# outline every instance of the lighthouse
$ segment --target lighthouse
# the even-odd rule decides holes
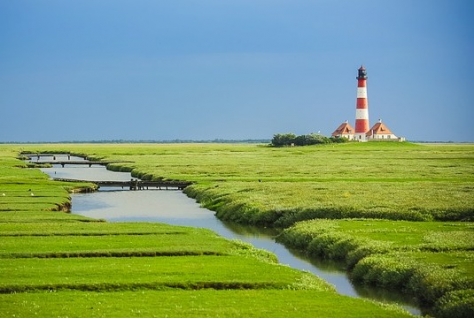
[[[356,78],[358,81],[357,92],[356,113],[355,128],[354,135],[354,139],[360,141],[366,141],[366,134],[369,130],[369,117],[368,110],[367,89],[366,85],[367,79],[367,73],[365,68],[362,65],[358,70],[358,75]]]
[[[366,69],[362,65],[358,70],[358,76],[355,78],[358,80],[357,93],[355,129],[353,129],[347,121],[343,123],[332,133],[332,137],[337,138],[344,138],[351,140],[363,142],[368,141],[405,141],[405,137],[398,137],[390,131],[390,130],[380,119],[375,125],[370,128],[369,125],[368,104],[367,95],[367,86],[366,88],[367,76]]]

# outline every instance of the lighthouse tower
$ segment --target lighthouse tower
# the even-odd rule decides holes
[[[367,74],[365,69],[362,65],[358,70],[358,75],[356,78],[358,81],[357,93],[356,112],[355,130],[354,135],[354,139],[360,141],[366,141],[366,134],[369,130],[369,116],[368,111],[367,88],[366,89]]]

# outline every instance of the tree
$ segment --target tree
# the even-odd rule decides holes
[[[331,137],[330,140],[332,143],[344,143],[349,142],[349,139],[345,137]]]
[[[295,141],[296,135],[292,133],[287,133],[283,134],[276,134],[274,135],[272,140],[271,143],[273,146],[281,147],[282,146],[290,146]]]
[[[330,139],[320,134],[311,133],[311,134],[306,135],[306,139],[307,143],[306,145],[325,144],[330,143]]]
[[[338,137],[333,137],[329,138],[318,133],[314,133],[303,135],[296,136],[295,134],[291,133],[287,133],[283,134],[275,134],[270,144],[277,147],[285,146],[289,146],[293,144],[297,146],[301,146],[321,144],[336,143],[342,143],[350,141],[346,138]]]
[[[327,137],[323,136],[320,134],[310,133],[312,134],[301,135],[296,137],[295,140],[295,145],[302,146],[308,145],[323,144],[330,143],[331,141]]]

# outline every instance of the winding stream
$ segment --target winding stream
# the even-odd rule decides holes
[[[277,242],[273,239],[276,234],[274,229],[265,229],[224,222],[215,217],[214,212],[204,208],[180,191],[172,190],[167,191],[154,189],[137,191],[122,190],[121,188],[103,187],[96,193],[72,194],[72,213],[94,218],[104,219],[110,222],[157,222],[185,226],[198,227],[210,229],[222,236],[231,239],[238,239],[271,252],[277,256],[280,263],[285,264],[297,269],[308,271],[322,278],[333,285],[340,294],[356,297],[368,298],[388,303],[397,303],[414,315],[422,315],[420,309],[411,303],[401,294],[384,290],[376,289],[353,285],[349,279],[347,273],[342,266],[331,262],[311,260]],[[90,167],[86,165],[67,165],[63,167],[59,164],[49,168],[40,169],[53,178],[64,178],[96,181],[105,180],[127,181],[131,179],[130,173],[108,171],[104,166],[94,165]],[[52,155],[47,157],[33,158],[33,162],[52,159]],[[56,160],[68,160],[68,155],[55,155]],[[82,158],[70,156],[70,160],[83,160]]]

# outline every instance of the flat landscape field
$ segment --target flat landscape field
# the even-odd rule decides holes
[[[326,218],[359,217],[422,221],[433,220],[474,220],[474,144],[421,144],[386,142],[330,144],[304,147],[287,147],[279,148],[250,144],[124,144],[36,145],[28,147],[28,151],[60,151],[87,154],[90,158],[117,161],[130,161],[131,163],[109,164],[109,168],[124,171],[131,171],[134,176],[150,180],[171,179],[193,181],[197,183],[186,190],[189,195],[197,198],[204,206],[214,208],[223,219],[245,219],[243,211],[248,211],[250,216],[243,222],[276,226],[289,226],[299,219],[307,219],[312,216]],[[233,214],[237,207],[241,214]]]
[[[281,228],[279,240],[310,255],[343,261],[356,281],[403,291],[417,299],[432,316],[470,317],[474,315],[474,157],[474,144],[425,144],[372,142],[277,148],[252,144],[88,144],[0,145],[1,170],[0,211],[0,264],[3,274],[0,299],[1,309],[8,309],[5,315],[33,316],[20,307],[21,301],[48,304],[52,314],[75,316],[97,316],[96,310],[60,312],[46,291],[50,291],[87,304],[91,297],[80,291],[92,291],[96,300],[103,298],[107,316],[131,315],[125,306],[110,307],[111,298],[130,298],[131,291],[143,291],[145,301],[165,293],[163,300],[186,300],[197,293],[205,312],[181,304],[169,315],[184,316],[273,316],[378,317],[407,315],[397,310],[339,296],[328,286],[314,277],[274,264],[270,254],[218,238],[208,239],[215,235],[190,229],[152,224],[135,226],[107,223],[52,211],[67,207],[71,189],[89,186],[52,182],[38,170],[21,168],[24,164],[14,158],[21,152],[63,152],[87,155],[91,158],[122,162],[108,165],[108,169],[132,172],[133,176],[149,180],[182,180],[195,182],[184,192],[215,212],[219,218],[245,224]],[[240,312],[225,303],[220,313],[207,297],[234,293]],[[283,298],[291,304],[297,294],[302,305],[312,299],[311,313],[294,305],[294,313],[284,306]],[[104,263],[96,275],[80,261],[83,257],[96,266]],[[185,267],[190,260],[205,266],[207,270]],[[126,267],[123,258],[132,258],[136,273]],[[173,258],[175,273],[161,262]],[[259,304],[250,297],[254,292],[263,295]],[[141,306],[145,316],[152,316],[149,308]],[[30,185],[34,185],[35,197],[29,194]],[[238,269],[235,282],[230,269]],[[360,308],[345,303],[360,302]],[[335,309],[352,309],[342,314]],[[163,309],[175,309],[166,302]],[[37,308],[37,316],[46,315]],[[157,316],[165,316],[154,307]],[[31,278],[44,274],[39,281]],[[228,278],[222,269],[229,269]]]

